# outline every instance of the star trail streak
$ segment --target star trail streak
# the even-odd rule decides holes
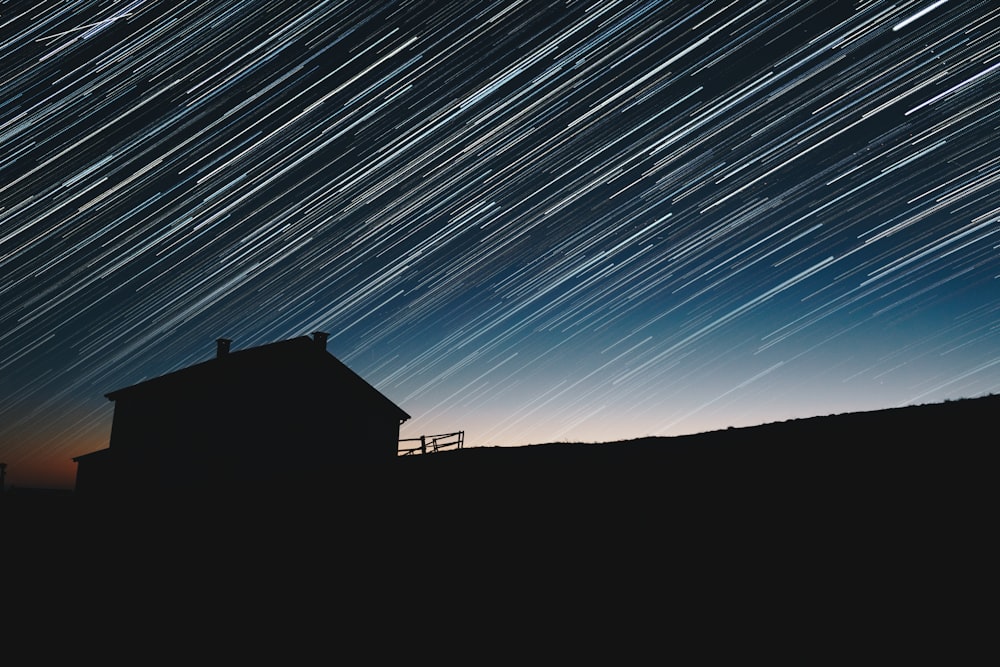
[[[454,2],[42,2],[0,4],[0,450],[12,483],[73,485],[71,457],[106,445],[112,409],[104,393],[211,357],[216,337],[232,338],[237,349],[321,330],[331,332],[329,349],[414,416],[403,436],[465,429],[469,446],[668,435],[815,415],[982,395],[1000,390],[1000,152],[1000,9],[990,0],[699,2],[588,1]]]

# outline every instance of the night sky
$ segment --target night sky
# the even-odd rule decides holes
[[[1000,8],[994,0],[627,2],[360,2],[45,2],[0,2],[0,460],[8,464],[8,484],[73,486],[74,456],[107,446],[113,408],[104,393],[213,357],[216,337],[232,338],[235,350],[319,331],[330,332],[329,350],[413,416],[402,437],[465,430],[468,446],[604,440],[680,434],[801,417],[933,402],[1000,392]]]

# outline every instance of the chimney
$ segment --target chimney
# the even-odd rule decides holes
[[[327,342],[329,334],[325,332],[317,332],[312,333],[314,343],[318,346],[321,350],[326,351],[327,347]]]
[[[216,340],[217,346],[217,353],[216,357],[221,358],[228,355],[230,351],[231,340],[224,338],[220,338]]]

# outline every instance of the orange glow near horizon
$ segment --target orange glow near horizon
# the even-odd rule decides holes
[[[45,459],[34,459],[29,457],[22,460],[8,463],[6,474],[6,484],[8,489],[17,487],[30,488],[65,489],[70,490],[75,488],[76,464],[70,458],[56,457]]]
[[[61,449],[54,445],[62,438],[45,438],[39,437],[26,439],[14,451],[21,452],[21,455],[8,455],[2,460],[7,464],[5,480],[7,489],[18,488],[37,488],[71,490],[75,488],[77,465],[71,458],[108,447],[108,438],[95,433],[92,437],[79,441],[73,446],[68,455]]]

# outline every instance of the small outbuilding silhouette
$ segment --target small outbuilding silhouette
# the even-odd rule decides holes
[[[319,333],[232,352],[229,339],[218,339],[215,358],[106,394],[115,405],[109,448],[73,458],[77,465],[76,494],[83,497],[239,487],[264,490],[281,482],[315,479],[342,464],[392,461],[397,455],[400,425],[410,416],[326,350],[328,334]]]

